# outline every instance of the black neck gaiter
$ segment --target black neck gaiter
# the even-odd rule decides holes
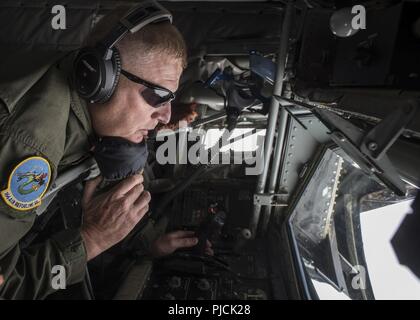
[[[124,179],[129,176],[140,173],[146,164],[148,153],[146,142],[144,140],[139,143],[135,143],[120,137],[95,137],[93,141],[94,146],[93,155],[97,163],[103,177],[108,181],[118,181]]]

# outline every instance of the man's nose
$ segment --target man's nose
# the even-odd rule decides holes
[[[155,113],[154,111],[154,117],[152,118],[157,118],[158,121],[163,124],[168,124],[170,120],[171,116],[171,103],[167,103],[167,104],[156,109]]]

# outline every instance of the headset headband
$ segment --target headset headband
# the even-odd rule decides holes
[[[111,48],[123,38],[128,32],[135,33],[146,25],[163,21],[168,21],[172,24],[172,14],[159,4],[152,0],[142,2],[139,6],[137,6],[127,13],[118,23],[117,27],[112,30],[103,40],[99,42],[98,47],[101,47],[104,51],[104,59],[109,59],[112,54]]]

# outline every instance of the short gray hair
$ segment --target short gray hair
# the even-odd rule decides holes
[[[129,32],[116,46],[121,53],[123,60],[131,62],[141,58],[145,58],[153,54],[164,54],[172,58],[179,59],[183,68],[187,67],[187,48],[183,37],[177,28],[169,22],[158,22],[160,23],[150,24],[133,34]],[[85,45],[89,46],[93,46],[106,37],[112,29],[116,26],[118,22],[127,12],[127,7],[118,7],[99,21],[86,41]]]
[[[157,54],[165,55],[180,61],[183,68],[186,68],[187,64],[187,48],[183,37],[176,27],[169,22],[159,22],[161,23],[150,24],[133,34],[131,33],[125,36],[117,45],[117,48],[121,51],[122,59],[126,59],[129,61],[134,61],[140,57],[145,57]]]

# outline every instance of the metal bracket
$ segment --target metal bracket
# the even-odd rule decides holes
[[[285,207],[288,206],[287,202],[288,194],[271,194],[265,193],[267,194],[254,194],[254,205],[265,206]]]
[[[274,96],[277,100],[300,106],[311,110],[324,124],[331,132],[331,137],[335,143],[339,146],[364,170],[373,174],[393,191],[397,194],[401,196],[405,194],[405,185],[394,166],[386,155],[387,151],[403,132],[406,127],[419,109],[418,103],[413,101],[413,104],[402,107],[396,107],[395,111],[386,117],[373,128],[367,132],[354,125],[334,112],[325,109],[317,108],[304,102],[296,101],[278,96]]]
[[[402,133],[404,129],[412,119],[417,111],[415,107],[409,104],[408,106],[397,108],[393,113],[389,115],[368,132],[364,138],[360,147],[362,152],[377,160],[381,159],[390,147]]]
[[[312,110],[331,131],[331,138],[366,172],[372,173],[387,186],[398,195],[402,196],[405,195],[405,184],[401,179],[397,171],[385,153],[389,148],[401,134],[417,110],[414,106],[411,108],[397,108],[395,113],[388,116],[367,133],[343,118],[333,112],[319,109]]]

